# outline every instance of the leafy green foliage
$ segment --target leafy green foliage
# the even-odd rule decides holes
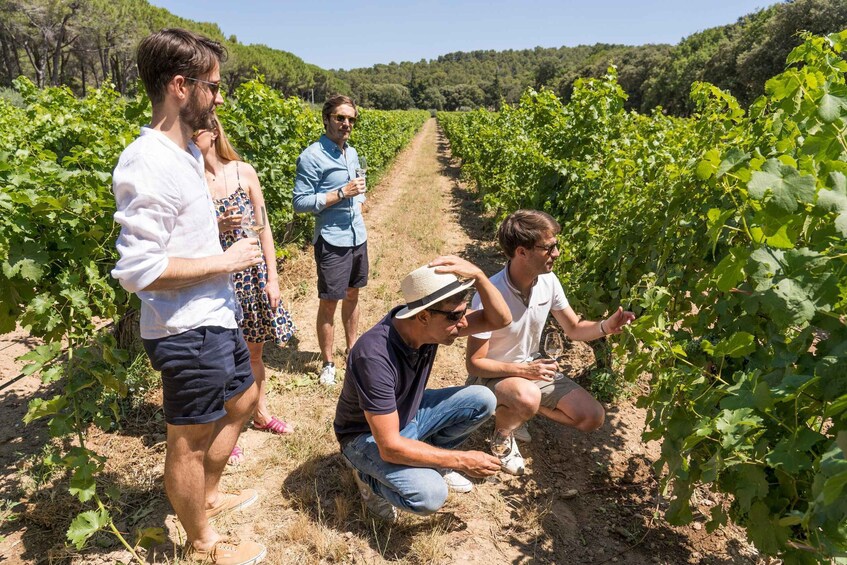
[[[696,484],[703,483],[732,496],[728,517],[719,507],[712,513],[711,529],[731,518],[746,528],[749,537],[763,553],[782,556],[786,563],[826,562],[847,550],[847,378],[847,231],[847,105],[844,101],[847,31],[825,37],[810,36],[788,56],[788,69],[766,82],[765,94],[743,110],[732,96],[709,84],[695,82],[690,93],[697,112],[690,118],[671,118],[658,113],[647,116],[623,111],[625,96],[612,69],[601,79],[577,82],[570,102],[564,106],[548,91],[525,93],[519,106],[506,106],[498,113],[438,114],[466,175],[477,181],[485,204],[501,216],[521,207],[545,209],[562,223],[562,258],[556,268],[576,309],[594,318],[621,304],[639,314],[629,331],[634,339],[617,339],[616,350],[629,380],[651,375],[651,392],[639,402],[648,409],[646,438],[663,440],[658,466],[673,501],[665,517],[674,524],[692,520],[689,499]]]

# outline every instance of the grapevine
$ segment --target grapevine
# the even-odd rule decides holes
[[[629,381],[649,374],[651,391],[639,401],[647,410],[646,439],[662,439],[661,455],[656,465],[672,500],[665,517],[675,525],[692,520],[690,498],[699,483],[730,496],[730,509],[714,506],[708,528],[712,530],[733,518],[763,554],[779,555],[788,563],[826,562],[847,553],[847,379],[843,378],[847,359],[847,94],[844,53],[847,31],[825,37],[810,36],[788,56],[786,71],[768,81],[765,94],[745,110],[728,93],[703,82],[691,86],[697,113],[688,119],[623,111],[624,93],[617,83],[614,67],[601,79],[577,81],[572,100],[564,106],[549,91],[527,92],[517,107],[506,106],[498,113],[438,114],[465,174],[478,184],[484,203],[500,217],[522,206],[547,210],[562,223],[562,257],[556,268],[576,309],[592,318],[620,305],[637,311],[639,318],[615,348]]]

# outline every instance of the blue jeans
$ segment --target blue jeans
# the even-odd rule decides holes
[[[369,484],[373,491],[400,509],[419,515],[429,515],[441,508],[446,500],[448,491],[442,475],[434,468],[405,466],[388,463],[381,458],[378,447],[372,434],[363,434],[348,442],[342,449],[342,453],[358,471],[362,480]],[[399,432],[403,437],[426,442],[434,446],[446,449],[455,448],[483,423],[494,414],[496,403],[495,395],[486,387],[476,385],[429,390],[424,391],[420,407],[411,422]]]

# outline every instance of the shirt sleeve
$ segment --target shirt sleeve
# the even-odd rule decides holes
[[[551,309],[555,311],[563,310],[569,306],[569,302],[567,299],[562,286],[558,278],[554,274],[553,279],[553,300]]]
[[[158,278],[168,266],[167,245],[179,212],[181,198],[178,187],[162,182],[171,177],[162,170],[158,159],[137,155],[125,162],[120,162],[113,173],[113,189],[116,201],[115,221],[122,227],[116,242],[119,258],[111,273],[129,293],[143,290]]]
[[[317,191],[321,178],[321,174],[317,161],[304,151],[298,158],[296,162],[296,175],[293,193],[293,207],[295,212],[318,214],[326,208],[326,193]]]
[[[396,372],[386,357],[381,356],[360,356],[352,360],[354,371],[353,381],[357,391],[359,400],[359,407],[363,410],[376,415],[389,414],[397,410],[395,392]]]

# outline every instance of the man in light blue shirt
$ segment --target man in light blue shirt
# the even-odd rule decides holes
[[[367,284],[368,274],[367,235],[362,215],[362,205],[365,200],[365,179],[356,177],[356,169],[360,167],[358,153],[347,143],[358,116],[355,104],[348,96],[336,95],[326,101],[321,112],[326,132],[319,140],[305,149],[298,158],[292,208],[299,213],[311,213],[316,216],[315,229],[313,240],[318,279],[318,291],[320,302],[317,317],[317,331],[323,364],[319,379],[322,384],[330,385],[335,383],[335,366],[333,362],[334,317],[338,302],[342,300],[342,318],[348,352],[356,341],[358,321],[358,291]]]

